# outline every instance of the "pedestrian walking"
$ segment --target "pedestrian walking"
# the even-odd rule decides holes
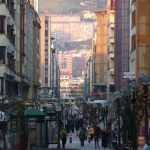
[[[107,130],[103,130],[102,133],[102,146],[105,150],[106,147],[108,147],[108,139]]]
[[[78,137],[79,132],[80,124],[79,120],[76,120],[75,123],[75,127],[77,135]]]
[[[145,136],[140,135],[138,138],[138,150],[150,150],[150,146],[147,145],[146,142]]]
[[[90,133],[91,141],[93,141],[94,135],[94,129],[93,124],[90,128]]]
[[[112,132],[111,127],[108,127],[107,131],[108,143],[108,147],[111,148],[112,140]]]
[[[97,125],[94,129],[94,137],[95,145],[95,149],[99,148],[99,140],[101,132],[101,130],[99,126]]]
[[[65,145],[67,140],[67,132],[65,128],[63,128],[60,133],[60,135],[62,142],[62,148],[65,149]]]
[[[86,133],[84,128],[80,128],[79,133],[79,138],[81,143],[81,147],[84,147],[84,142],[86,138]]]
[[[72,137],[73,135],[71,130],[69,133],[69,142],[72,143]]]
[[[88,142],[91,143],[91,135],[90,128],[89,126],[87,132],[88,138]]]

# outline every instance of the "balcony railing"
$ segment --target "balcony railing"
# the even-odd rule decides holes
[[[15,60],[13,55],[9,53],[7,55],[7,66],[10,70],[15,71]]]
[[[0,64],[5,64],[5,54],[6,48],[2,46],[0,46]]]
[[[0,14],[0,33],[4,33],[5,31],[5,16],[1,16]]]
[[[9,10],[12,17],[15,18],[15,13],[14,4],[14,0],[7,0],[7,4],[6,4],[8,8],[8,10]]]
[[[7,27],[7,34],[8,38],[13,45],[15,45],[15,36],[13,32],[14,31],[13,26],[9,25]]]

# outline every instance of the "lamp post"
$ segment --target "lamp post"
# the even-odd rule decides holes
[[[124,94],[120,91],[118,91],[114,94],[116,94],[116,98],[117,108],[117,113],[118,121],[117,119],[118,127],[118,142],[119,148],[121,145],[121,119],[120,121],[121,117],[121,111],[120,113],[121,109],[121,102],[122,94]]]
[[[118,144],[120,147],[121,143],[121,132],[120,121],[120,116],[121,118],[120,114],[121,116],[120,111],[121,103],[120,105],[121,96],[122,96],[120,91],[118,91],[114,94],[116,94],[116,98],[117,108],[117,114],[118,120],[117,118],[118,128]]]
[[[150,74],[141,74],[140,78],[143,86],[144,94],[144,109],[145,113],[144,111],[145,117],[145,137],[147,141],[148,142],[149,142],[148,137],[149,128],[148,130],[149,126],[149,122],[148,115],[148,88],[150,84]]]
[[[56,106],[57,118],[58,116],[57,120],[58,118],[58,141],[57,148],[60,149],[61,148],[60,143],[60,136],[61,128],[60,124],[61,118],[61,113],[62,109],[60,105],[58,103]]]
[[[130,101],[132,107],[131,108],[131,115],[134,116],[130,118],[132,118],[131,121],[132,122],[131,126],[132,138],[132,142],[133,150],[136,150],[137,148],[137,121],[136,117],[137,117],[135,110],[136,106],[135,103],[136,105],[136,93],[138,89],[138,87],[135,82],[131,82],[129,85],[131,99],[131,103]]]

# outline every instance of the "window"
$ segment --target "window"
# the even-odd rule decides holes
[[[1,46],[0,47],[0,64],[5,64],[5,47]]]
[[[45,30],[45,36],[48,37],[48,30]]]
[[[136,48],[136,36],[134,36],[136,35],[132,36],[132,47],[131,51],[134,51]]]
[[[46,77],[48,74],[48,70],[49,69],[45,68],[45,73]]]
[[[0,0],[0,3],[5,3],[5,0]]]
[[[4,33],[5,31],[5,16],[0,16],[0,33]]]
[[[48,63],[48,60],[46,58],[45,60],[45,64],[47,67]]]
[[[3,94],[3,80],[4,79],[0,78],[0,94]]]
[[[48,84],[48,79],[49,78],[45,77],[45,84]]]
[[[45,22],[45,28],[48,29],[48,19],[46,19]]]
[[[132,29],[136,24],[136,11],[133,11],[132,16]]]

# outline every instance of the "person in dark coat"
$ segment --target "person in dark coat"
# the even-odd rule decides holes
[[[102,146],[105,150],[106,147],[108,147],[108,136],[107,138],[108,134],[107,136],[107,132],[108,131],[104,130],[102,132]]]
[[[62,141],[62,145],[63,149],[65,149],[65,145],[67,140],[67,130],[66,132],[65,128],[63,128],[60,133],[60,136]]]
[[[98,127],[97,125],[94,129],[94,137],[95,145],[95,149],[98,148],[99,148],[99,140],[101,132],[99,125]]]
[[[84,142],[86,138],[86,133],[84,129],[85,128],[80,128],[79,134],[79,138],[81,143],[81,147],[84,147]]]

